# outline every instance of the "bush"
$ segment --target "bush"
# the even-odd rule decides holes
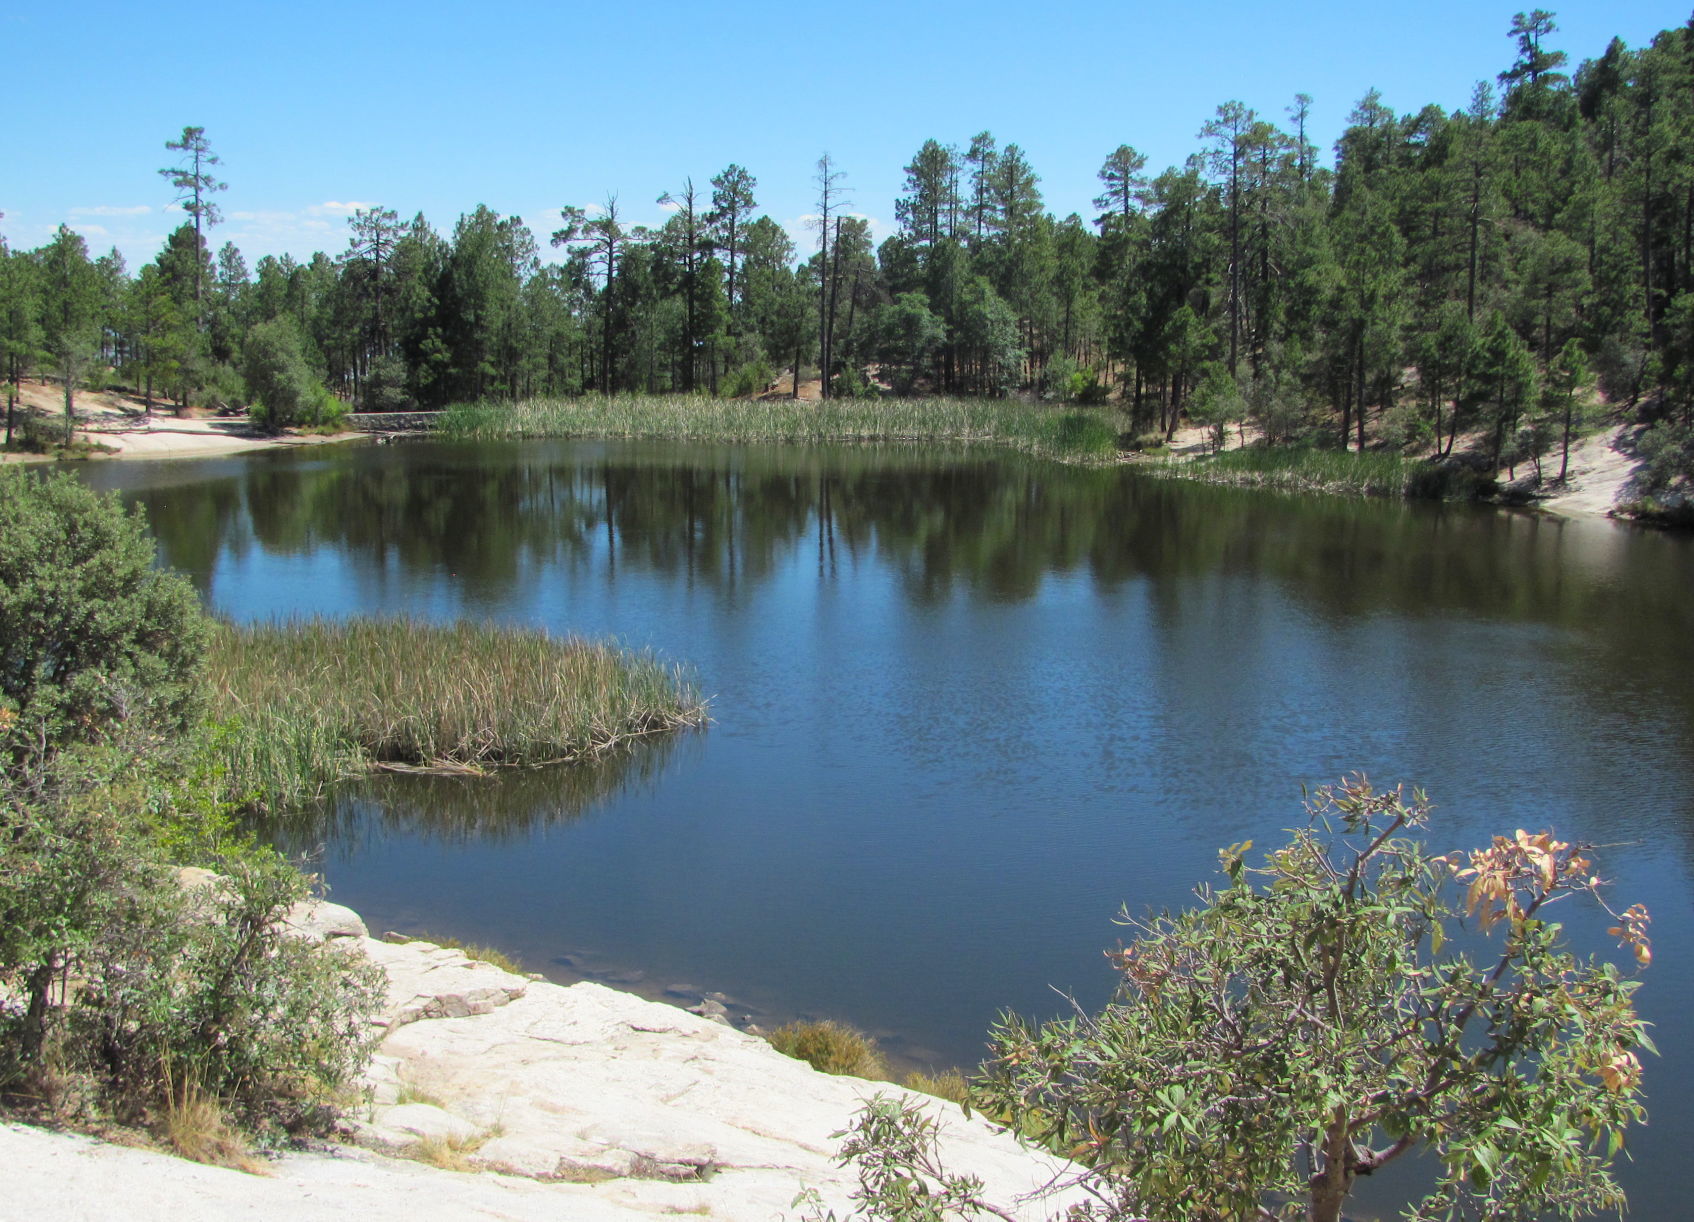
[[[767,1038],[774,1048],[788,1056],[805,1061],[821,1072],[881,1080],[886,1074],[886,1066],[872,1039],[850,1026],[831,1020],[815,1021],[796,1020],[772,1031]]]
[[[44,776],[23,787],[9,774],[0,797],[0,993],[19,1000],[0,1006],[0,1082],[39,1098],[53,1096],[56,1077],[86,1081],[103,1107],[123,1121],[142,1121],[185,1102],[182,1091],[202,1090],[251,1131],[323,1129],[327,1094],[356,1076],[370,1050],[368,1017],[381,1003],[380,973],[363,961],[284,936],[282,917],[306,892],[306,879],[273,852],[224,841],[207,857],[224,878],[197,889],[182,886],[157,828],[183,805],[172,774],[151,763],[161,745],[127,734],[121,742],[60,752]]]
[[[274,432],[297,425],[318,426],[331,422],[325,416],[336,414],[335,401],[321,386],[306,360],[298,331],[289,319],[280,318],[256,325],[248,332],[243,351],[243,372],[248,389],[256,402],[251,412],[257,426]]]
[[[1638,491],[1650,495],[1659,495],[1694,482],[1694,427],[1663,420],[1642,433],[1637,443],[1637,449],[1644,462],[1637,480]]]
[[[991,1034],[992,1054],[971,1102],[1087,1166],[1087,1180],[1115,1218],[1205,1219],[1265,1216],[1275,1201],[1304,1200],[1312,1222],[1336,1222],[1355,1183],[1421,1146],[1437,1182],[1410,1217],[1576,1216],[1625,1209],[1624,1196],[1607,1171],[1629,1125],[1642,1122],[1640,1053],[1653,1048],[1630,1000],[1637,985],[1608,964],[1572,954],[1543,910],[1565,897],[1598,891],[1593,865],[1580,847],[1521,830],[1470,854],[1435,855],[1401,833],[1424,825],[1429,808],[1421,793],[1376,792],[1359,777],[1317,792],[1309,807],[1310,825],[1257,869],[1246,866],[1247,843],[1222,851],[1222,887],[1198,889],[1198,907],[1183,913],[1124,919],[1136,938],[1111,956],[1121,981],[1103,1011],[1035,1025],[1009,1015]],[[1612,931],[1643,966],[1650,961],[1644,908],[1615,913]]]
[[[155,570],[143,521],[64,476],[43,479],[0,471],[0,731],[9,753],[0,776],[0,1090],[53,1106],[63,1081],[84,1084],[95,1103],[124,1121],[171,1115],[209,1132],[202,1095],[252,1128],[322,1128],[324,1094],[351,1080],[370,1051],[367,1016],[380,1002],[379,973],[361,961],[283,936],[282,916],[305,892],[305,879],[273,852],[235,842],[217,796],[225,787],[214,743],[187,733],[201,702],[199,658],[207,627],[192,590],[178,577]],[[214,887],[191,893],[181,886],[172,857],[207,861],[228,876]]]
[[[763,393],[773,380],[772,368],[767,360],[760,358],[744,363],[726,375],[719,385],[718,395],[727,398],[740,398],[756,396]]]
[[[43,476],[0,469],[0,748],[16,767],[45,757],[67,743],[95,741],[115,723],[140,719],[180,731],[200,708],[199,668],[208,626],[194,591],[183,577],[153,568],[154,547],[140,511],[126,512],[115,496],[98,495],[67,474]]]

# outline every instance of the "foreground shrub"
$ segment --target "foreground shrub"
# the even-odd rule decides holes
[[[126,1121],[159,1121],[186,1147],[225,1149],[217,1118],[228,1114],[252,1131],[322,1129],[330,1116],[325,1100],[357,1074],[370,1050],[368,1016],[380,1002],[379,975],[362,961],[283,936],[282,917],[305,892],[306,880],[274,853],[236,840],[219,796],[229,785],[213,759],[216,734],[204,739],[188,729],[202,698],[198,654],[208,628],[192,592],[180,578],[157,571],[141,517],[63,477],[41,479],[0,471],[0,797],[0,1096],[60,1115],[86,1107]],[[211,865],[225,875],[212,889],[184,890],[176,866],[185,860]]]
[[[67,474],[42,475],[0,467],[0,755],[16,767],[44,760],[63,745],[95,741],[116,722],[152,720],[176,730],[186,726],[199,708],[198,672],[207,624],[194,591],[181,576],[154,568],[154,546],[140,511],[126,512],[115,497],[97,494]]]
[[[227,845],[210,859],[222,872],[218,882],[197,888],[184,887],[152,824],[169,791],[135,775],[151,767],[132,740],[100,750],[64,753],[47,776],[21,788],[9,779],[0,797],[0,992],[19,999],[0,1006],[0,1084],[25,1095],[51,1097],[57,1075],[85,1080],[102,1106],[123,1121],[138,1121],[184,1108],[197,1091],[250,1131],[296,1132],[326,1127],[330,1094],[355,1079],[371,1049],[369,1017],[381,1004],[380,972],[361,960],[284,935],[283,916],[306,892],[306,879],[270,850]]]
[[[774,1048],[788,1056],[805,1061],[820,1072],[874,1079],[886,1077],[886,1066],[872,1039],[851,1027],[833,1020],[813,1021],[796,1020],[772,1031],[767,1038]]]
[[[1630,1000],[1637,986],[1611,964],[1574,956],[1546,910],[1568,896],[1596,897],[1598,883],[1585,849],[1524,830],[1468,854],[1435,855],[1401,833],[1423,826],[1429,807],[1422,795],[1374,791],[1360,778],[1318,792],[1310,806],[1311,825],[1255,869],[1246,864],[1247,843],[1223,850],[1224,885],[1201,888],[1192,911],[1123,920],[1136,938],[1112,957],[1121,979],[1104,1011],[1036,1024],[1008,1015],[991,1034],[992,1055],[971,1101],[1083,1164],[1103,1206],[1090,1217],[1204,1219],[1268,1216],[1279,1201],[1305,1202],[1300,1213],[1316,1222],[1337,1222],[1356,1181],[1421,1148],[1437,1184],[1408,1217],[1577,1217],[1626,1207],[1607,1166],[1622,1148],[1626,1128],[1642,1121],[1640,1052],[1653,1048]],[[1643,966],[1650,960],[1644,908],[1614,914],[1613,932]]]

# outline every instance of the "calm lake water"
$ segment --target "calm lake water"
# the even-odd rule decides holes
[[[1441,849],[1468,847],[1520,825],[1596,842],[1615,902],[1652,908],[1657,957],[1639,997],[1664,1055],[1646,1065],[1653,1125],[1632,1139],[1638,1163],[1623,1170],[1638,1219],[1688,1217],[1694,1108],[1694,546],[1688,538],[1483,509],[1284,496],[1156,481],[1123,469],[1077,470],[974,451],[871,448],[788,450],[655,444],[541,443],[457,446],[418,443],[87,467],[88,481],[145,504],[167,562],[191,575],[215,611],[234,618],[364,612],[480,617],[620,640],[690,665],[714,700],[711,728],[585,771],[531,773],[485,782],[398,778],[367,786],[288,839],[318,854],[336,899],[362,911],[374,928],[432,932],[495,945],[561,980],[589,975],[657,996],[721,991],[765,1024],[799,1014],[840,1018],[876,1033],[906,1062],[971,1065],[998,1010],[1057,1013],[1063,991],[1098,1005],[1113,982],[1100,950],[1117,942],[1116,912],[1181,905],[1231,841],[1275,845],[1301,818],[1301,791],[1352,770],[1424,786],[1439,807],[1428,837]]]

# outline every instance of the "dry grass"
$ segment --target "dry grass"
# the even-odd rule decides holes
[[[910,1089],[961,1105],[965,1103],[968,1092],[968,1081],[958,1069],[948,1069],[936,1074],[914,1071],[907,1076],[904,1085]]]
[[[252,1154],[242,1136],[229,1123],[217,1099],[204,1091],[192,1076],[173,1083],[168,1071],[166,1075],[167,1095],[160,1120],[164,1143],[180,1156],[195,1162],[239,1170],[251,1174],[265,1174],[264,1162]]]
[[[473,1173],[482,1169],[471,1157],[495,1135],[490,1131],[463,1138],[448,1136],[423,1138],[402,1150],[401,1156],[449,1171],[461,1173]]]
[[[845,1024],[830,1020],[814,1021],[798,1020],[773,1030],[767,1038],[774,1048],[788,1056],[805,1061],[821,1072],[879,1080],[886,1079],[887,1067],[873,1039]]]

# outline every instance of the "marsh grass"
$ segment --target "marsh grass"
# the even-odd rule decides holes
[[[648,655],[543,632],[466,622],[440,626],[406,618],[307,619],[221,626],[213,635],[208,664],[215,714],[237,728],[220,737],[232,787],[246,805],[272,810],[309,803],[335,781],[377,768],[475,774],[496,766],[531,766],[587,760],[634,739],[704,722],[706,704],[686,675]]]
[[[832,442],[914,441],[958,441],[993,444],[1027,452],[1068,459],[1107,459],[1116,454],[1117,418],[1109,409],[1046,405],[1013,399],[929,398],[847,398],[824,401],[628,395],[458,405],[442,412],[436,430],[442,436],[464,440],[595,437],[805,444]]]
[[[1228,451],[1184,462],[1170,462],[1145,468],[1163,474],[1215,483],[1306,492],[1319,492],[1421,499],[1476,499],[1491,491],[1491,481],[1458,466],[1444,466],[1391,453],[1326,450],[1295,447],[1254,447]]]

